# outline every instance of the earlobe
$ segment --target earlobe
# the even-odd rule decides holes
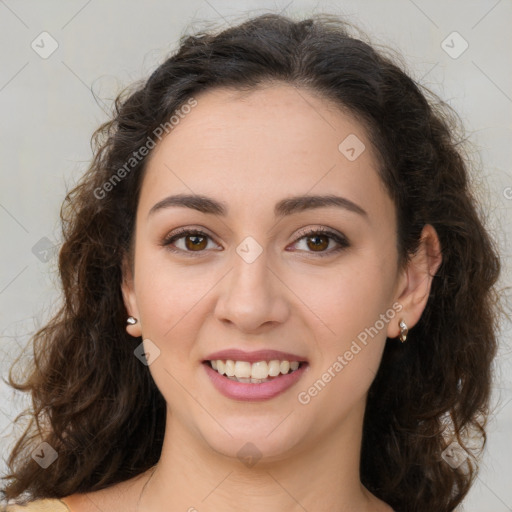
[[[133,277],[131,269],[126,257],[122,260],[122,278],[121,289],[124,303],[127,313],[126,329],[127,333],[134,337],[139,337],[142,335],[140,318],[136,300]]]
[[[429,225],[425,225],[422,231],[420,242],[417,250],[412,256],[403,272],[397,300],[402,306],[400,316],[406,323],[410,330],[419,320],[426,306],[430,293],[433,279],[438,270],[442,260],[441,248],[438,236],[433,226]],[[397,337],[400,333],[400,328],[397,321],[395,326],[391,326],[389,337]]]

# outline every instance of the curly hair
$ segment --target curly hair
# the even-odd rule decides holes
[[[480,449],[485,445],[493,360],[497,349],[498,317],[496,283],[501,267],[496,247],[486,228],[470,184],[470,164],[461,147],[459,119],[445,103],[410,77],[400,59],[350,33],[352,27],[337,16],[318,15],[302,20],[267,13],[220,31],[202,31],[180,37],[179,48],[144,81],[117,97],[112,118],[93,133],[94,156],[88,171],[65,199],[61,211],[64,241],[58,257],[64,302],[56,315],[33,336],[34,365],[24,382],[17,382],[10,371],[9,382],[15,389],[32,393],[31,420],[10,454],[5,497],[55,498],[105,488],[145,472],[159,460],[164,434],[166,404],[147,368],[132,355],[140,340],[125,333],[126,311],[121,292],[123,256],[132,255],[133,230],[138,199],[148,155],[140,159],[104,194],[105,185],[133,156],[178,109],[200,92],[222,87],[249,91],[263,84],[285,83],[314,92],[355,116],[365,127],[380,159],[380,177],[395,204],[400,265],[405,265],[418,246],[422,229],[428,223],[436,229],[442,248],[442,263],[435,276],[425,310],[406,344],[387,343],[377,376],[369,389],[363,427],[360,478],[367,489],[400,512],[451,511],[463,500],[476,476],[478,458],[467,445],[476,438]],[[58,450],[58,460],[44,470],[28,456],[41,440]],[[465,465],[453,468],[443,460],[442,453],[454,439],[470,454]]]

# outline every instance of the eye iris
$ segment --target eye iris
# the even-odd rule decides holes
[[[314,251],[326,249],[328,247],[329,243],[329,237],[325,235],[317,235],[319,234],[307,237],[308,245],[309,248],[314,250]],[[313,245],[309,245],[312,240]]]
[[[199,235],[187,235],[185,238],[185,244],[187,248],[188,249],[193,251],[196,250],[200,250],[205,248],[207,244],[206,241],[206,237]]]

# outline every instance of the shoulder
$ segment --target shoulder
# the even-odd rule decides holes
[[[152,467],[150,469],[128,480],[120,482],[109,487],[99,490],[86,493],[77,493],[66,496],[59,499],[43,499],[30,502],[25,505],[7,504],[6,508],[1,502],[0,505],[0,512],[88,512],[128,510],[136,503],[142,491],[143,485],[151,473]]]
[[[38,500],[30,502],[25,505],[9,505],[3,510],[6,512],[70,512],[70,509],[61,500],[57,499],[45,499],[43,500]]]

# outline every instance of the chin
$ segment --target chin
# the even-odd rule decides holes
[[[240,418],[235,421],[223,421],[219,417],[219,422],[225,427],[229,434],[220,427],[214,432],[210,430],[202,433],[204,438],[212,450],[225,456],[237,458],[243,462],[247,460],[258,460],[270,462],[280,460],[295,452],[298,444],[303,440],[303,436],[297,430],[299,425],[292,423],[285,425],[287,413],[277,417],[266,417],[259,420],[252,418]]]

